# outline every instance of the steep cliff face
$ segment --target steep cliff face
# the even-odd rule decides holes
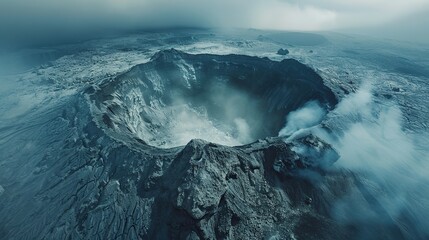
[[[270,239],[349,239],[358,238],[356,226],[335,221],[330,215],[335,202],[353,191],[368,203],[368,210],[376,207],[359,182],[359,178],[348,172],[333,168],[338,156],[330,145],[311,135],[303,136],[287,143],[275,136],[281,127],[288,112],[311,100],[317,100],[328,109],[337,103],[331,91],[323,85],[321,78],[310,69],[294,60],[275,62],[265,59],[243,56],[190,55],[172,50],[157,53],[149,63],[137,66],[126,73],[64,100],[55,106],[32,114],[31,118],[23,119],[1,130],[0,151],[5,157],[0,163],[0,239]],[[176,138],[174,124],[183,120],[177,112],[186,109],[184,115],[192,115],[189,128],[212,129],[211,133],[203,132],[208,138],[215,134],[233,147],[196,139],[189,141],[184,147]],[[392,222],[377,226],[379,238],[401,238]],[[245,132],[251,137],[244,138],[236,119],[243,119],[251,129]],[[227,99],[235,93],[243,99]],[[203,120],[210,124],[200,125]]]

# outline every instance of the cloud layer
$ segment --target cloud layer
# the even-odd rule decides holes
[[[348,1],[334,0],[304,0],[300,1],[294,0],[164,0],[94,0],[90,1],[78,0],[64,0],[60,1],[48,0],[3,0],[0,4],[0,31],[2,35],[10,38],[17,37],[29,37],[48,34],[54,35],[66,32],[87,32],[117,29],[150,28],[184,26],[207,27],[237,27],[267,29],[311,31],[351,29],[356,28],[371,28],[378,27],[383,30],[385,25],[406,18],[415,14],[429,12],[429,1],[425,0],[370,0],[352,0]]]

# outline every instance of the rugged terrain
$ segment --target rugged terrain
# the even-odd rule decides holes
[[[285,117],[310,101],[316,101],[328,112],[338,104],[336,95],[313,69],[293,59],[274,61],[267,58],[238,55],[188,54],[171,48],[155,53],[146,63],[138,64],[119,74],[115,74],[64,96],[58,101],[2,126],[0,133],[0,185],[0,239],[372,239],[407,239],[415,237],[409,227],[411,220],[405,219],[400,224],[387,213],[373,194],[367,179],[335,164],[340,156],[332,146],[310,133],[291,139],[276,137],[285,124]],[[383,216],[384,221],[378,222],[357,220],[343,221],[333,214],[340,201],[351,196],[371,214]],[[187,131],[197,130],[190,135],[203,138],[210,134],[213,143],[197,139],[189,140]]]

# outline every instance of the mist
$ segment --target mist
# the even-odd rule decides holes
[[[285,128],[293,129],[289,126],[302,126],[293,133],[280,134],[287,141],[309,132],[313,133],[331,144],[339,154],[341,158],[334,164],[335,168],[346,169],[357,173],[364,185],[364,188],[351,192],[346,198],[338,200],[332,212],[333,217],[346,224],[361,226],[360,238],[365,239],[371,238],[371,232],[365,232],[365,227],[374,224],[388,224],[399,223],[403,228],[403,232],[411,231],[421,236],[427,236],[429,227],[426,218],[429,214],[429,201],[427,197],[429,193],[429,152],[426,147],[428,137],[426,133],[411,133],[406,131],[403,121],[404,117],[399,107],[392,102],[382,105],[376,101],[372,93],[372,86],[370,82],[366,82],[354,93],[347,96],[338,104],[336,108],[325,116],[321,107],[311,103],[296,111],[289,114]],[[325,122],[330,128],[329,132],[319,125],[302,125],[304,121],[296,116],[309,114],[313,113],[313,119],[319,119],[323,117]],[[374,197],[376,200],[367,200]]]
[[[294,111],[288,114],[287,119],[287,123],[284,128],[280,130],[279,135],[281,137],[289,136],[301,129],[309,128],[315,126],[320,123],[326,114],[326,110],[323,109],[317,101],[310,101],[304,105],[301,109]]]

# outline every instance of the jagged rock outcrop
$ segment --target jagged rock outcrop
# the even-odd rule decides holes
[[[151,196],[157,191],[151,227],[147,234],[148,238],[165,239],[169,238],[198,239],[259,239],[277,236],[283,239],[302,237],[294,231],[307,225],[316,224],[309,221],[317,221],[321,229],[312,232],[321,239],[337,237],[345,238],[348,233],[345,228],[334,222],[328,216],[327,208],[334,200],[333,192],[323,191],[321,187],[332,188],[335,183],[322,180],[320,169],[316,163],[306,164],[306,157],[294,152],[292,144],[288,144],[279,139],[265,139],[246,146],[231,148],[199,140],[193,140],[180,152],[176,155],[169,168],[159,177],[154,185],[142,191],[139,195],[144,198]],[[321,176],[320,182],[314,182],[303,173],[311,173]],[[279,172],[274,165],[278,162],[282,162],[283,166]],[[315,142],[324,143],[319,139],[309,136]],[[349,177],[343,176],[336,180],[341,181]],[[310,204],[309,199],[314,199]],[[330,160],[336,162],[336,158]],[[340,197],[341,193],[335,196]]]
[[[278,55],[286,56],[285,55],[289,54],[289,50],[281,48],[281,50],[280,48],[277,52]]]

